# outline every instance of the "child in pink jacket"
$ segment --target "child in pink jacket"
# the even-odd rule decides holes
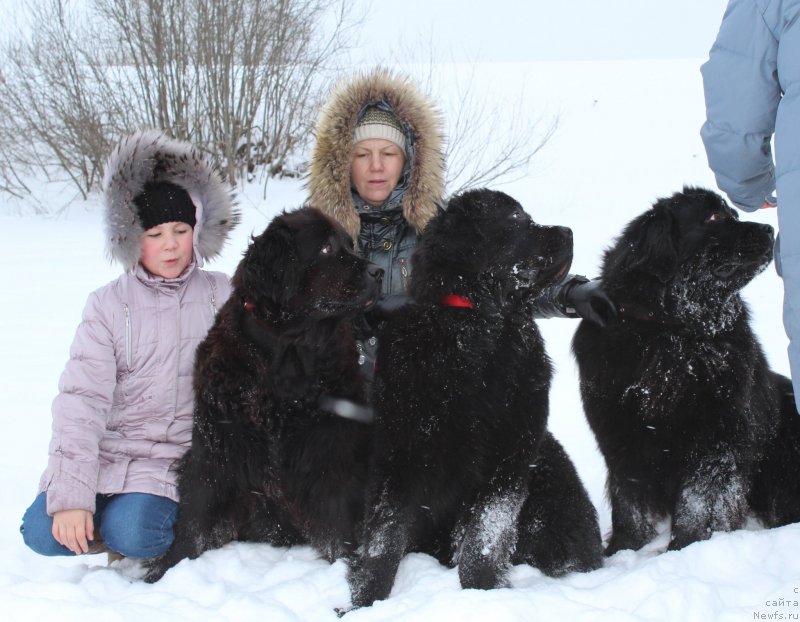
[[[170,546],[177,507],[176,466],[191,443],[193,399],[192,376],[195,351],[214,321],[215,313],[231,294],[228,279],[223,273],[201,270],[203,260],[217,256],[239,218],[230,193],[216,171],[191,145],[171,139],[158,131],[146,130],[125,138],[109,157],[103,184],[107,243],[110,256],[121,263],[126,273],[89,295],[52,408],[53,422],[48,464],[40,483],[39,494],[24,515],[21,530],[26,545],[42,555],[69,555],[108,550],[131,558],[146,559],[160,555]]]

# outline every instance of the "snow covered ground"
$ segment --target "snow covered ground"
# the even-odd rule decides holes
[[[320,561],[307,546],[283,549],[263,545],[235,543],[178,565],[156,586],[141,583],[139,565],[126,559],[107,568],[105,556],[43,559],[25,548],[18,532],[21,515],[32,500],[45,462],[50,422],[49,408],[87,293],[117,276],[118,268],[104,260],[98,199],[72,201],[63,215],[50,219],[14,215],[18,205],[0,196],[0,225],[5,239],[0,251],[7,282],[0,292],[0,469],[0,614],[3,620],[115,621],[120,620],[267,620],[275,622],[335,620],[334,608],[349,603],[344,564]],[[681,189],[684,183],[714,187],[698,133],[704,112],[698,60],[673,61],[559,62],[484,66],[477,71],[486,92],[500,98],[524,83],[532,118],[557,113],[559,128],[523,180],[499,188],[517,197],[537,222],[571,226],[577,247],[572,271],[595,276],[601,253],[625,223],[660,197]],[[410,555],[403,561],[390,599],[344,617],[351,621],[404,620],[606,620],[735,621],[800,618],[800,524],[766,531],[753,524],[750,529],[715,536],[678,552],[665,553],[666,535],[639,552],[621,551],[595,572],[552,579],[527,566],[512,569],[511,588],[484,592],[460,589],[456,572],[421,554]],[[557,371],[551,394],[551,428],[571,455],[598,510],[603,532],[608,532],[610,517],[603,491],[605,468],[583,416],[569,343],[577,323],[554,319],[540,322]],[[221,259],[208,267],[232,273],[251,234],[260,232],[275,212],[301,204],[304,190],[298,181],[270,182],[265,201],[260,187],[246,188],[240,200],[246,216]],[[770,268],[745,289],[758,334],[773,368],[787,374],[786,343],[780,316],[782,285]],[[41,193],[58,207],[67,203],[71,190],[46,185]],[[775,225],[774,211],[742,216]]]

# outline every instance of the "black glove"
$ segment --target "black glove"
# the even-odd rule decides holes
[[[574,313],[583,318],[599,325],[604,326],[617,315],[617,308],[603,289],[602,281],[598,278],[590,281],[577,281],[566,286],[563,296],[567,313]]]

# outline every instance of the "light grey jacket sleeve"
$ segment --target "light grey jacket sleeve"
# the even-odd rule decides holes
[[[47,509],[49,514],[68,509],[84,509],[94,512],[99,466],[99,445],[106,429],[106,423],[116,383],[116,365],[109,319],[104,312],[98,292],[94,292],[89,297],[83,312],[83,316],[70,349],[70,356],[59,382],[59,394],[53,402],[53,433],[50,446],[48,467],[43,479],[43,486],[47,491]]]
[[[718,36],[710,52],[709,59],[701,68],[704,85],[707,119],[700,130],[707,154],[710,168],[714,171],[719,188],[725,192],[734,204],[748,211],[758,209],[775,190],[775,175],[771,144],[777,109],[782,93],[777,77],[777,56],[778,42],[765,21],[765,12],[770,10],[770,0],[731,0],[725,13]]]

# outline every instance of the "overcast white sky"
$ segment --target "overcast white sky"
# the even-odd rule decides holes
[[[412,45],[434,41],[436,50],[452,56],[457,60],[507,61],[612,59],[631,58],[705,58],[717,32],[728,0],[357,0],[357,4],[372,6],[359,40],[362,50],[371,50],[380,56],[383,51],[396,49],[401,41]]]
[[[492,61],[572,60],[638,58],[704,58],[715,37],[728,0],[350,0],[357,9],[370,8],[366,21],[351,43],[358,47],[357,57],[365,62],[381,61],[397,55],[402,49],[433,49],[443,60]],[[13,9],[21,0],[0,0],[0,33],[14,28]]]

